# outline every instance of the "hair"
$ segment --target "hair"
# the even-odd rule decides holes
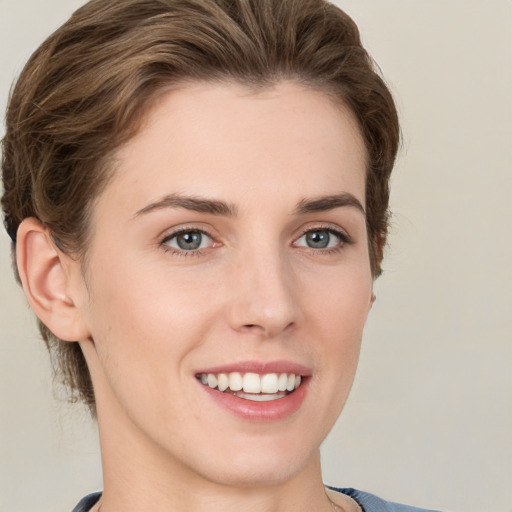
[[[134,136],[152,103],[173,85],[189,81],[229,81],[256,88],[271,87],[283,80],[290,80],[324,92],[349,108],[357,119],[367,152],[366,207],[371,271],[375,277],[379,274],[388,227],[389,179],[400,141],[399,121],[393,99],[374,62],[362,46],[357,26],[347,14],[325,0],[92,0],[76,11],[68,21],[48,38],[30,58],[12,91],[6,117],[6,133],[2,143],[3,209],[5,227],[11,238],[14,255],[17,229],[24,218],[35,217],[48,228],[56,245],[63,251],[81,258],[86,257],[89,218],[93,202],[113,173],[109,160],[114,150]],[[64,342],[55,337],[42,322],[38,321],[40,331],[52,357],[55,372],[70,391],[70,399],[84,401],[94,414],[95,402],[89,371],[78,343]],[[19,277],[14,257],[15,275]]]

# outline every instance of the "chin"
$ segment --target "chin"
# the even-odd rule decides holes
[[[291,480],[304,469],[303,465],[297,466],[289,463],[289,460],[281,464],[276,464],[271,456],[269,460],[257,463],[253,460],[247,460],[245,467],[234,466],[230,469],[226,468],[223,472],[217,471],[214,476],[210,480],[216,483],[236,487],[269,487],[282,484]]]
[[[257,442],[252,450],[236,449],[233,445],[224,450],[225,455],[209,464],[203,466],[203,474],[209,480],[215,483],[237,487],[261,487],[278,485],[291,480],[309,467],[319,465],[320,454],[318,449],[308,452],[304,451],[304,443],[301,447],[279,446],[263,446]]]

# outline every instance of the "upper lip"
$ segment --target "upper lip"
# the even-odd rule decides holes
[[[301,364],[295,362],[283,360],[276,361],[243,361],[230,363],[217,366],[200,369],[196,374],[213,374],[237,372],[242,373],[256,373],[261,375],[271,373],[285,373],[303,376],[307,376],[311,375],[311,369]]]

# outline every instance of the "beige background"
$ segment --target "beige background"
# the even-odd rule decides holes
[[[404,146],[395,174],[392,204],[395,214],[384,276],[377,281],[377,300],[368,325],[358,377],[344,414],[323,448],[326,482],[366,489],[390,499],[456,512],[512,512],[512,245],[511,241],[512,145],[512,4],[511,0],[348,0],[339,2],[359,23],[364,39],[395,91],[403,120]],[[47,358],[24,300],[11,275],[7,234],[0,233],[0,511],[69,512],[79,496],[102,487],[95,428],[82,409],[55,401]],[[3,113],[11,82],[37,44],[83,2],[75,0],[0,0],[0,108]]]

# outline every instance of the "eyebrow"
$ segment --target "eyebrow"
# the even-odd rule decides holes
[[[160,199],[144,207],[136,212],[135,217],[157,210],[168,208],[180,208],[201,213],[216,215],[233,217],[237,215],[238,211],[236,206],[223,201],[193,196],[177,194],[176,193],[167,195]],[[346,192],[312,199],[304,199],[299,202],[295,210],[295,214],[302,215],[310,213],[326,211],[342,207],[350,207],[355,208],[365,215],[366,213],[361,203],[354,195]]]
[[[238,209],[234,206],[222,201],[193,196],[177,194],[170,194],[165,196],[161,199],[146,206],[136,212],[135,217],[157,210],[168,208],[182,208],[188,210],[215,215],[228,216],[236,216]]]
[[[355,208],[361,212],[366,217],[366,213],[364,208],[360,201],[352,194],[344,192],[339,194],[324,196],[314,199],[304,199],[299,202],[295,210],[296,214],[303,214],[326,211],[342,207],[350,207]]]

